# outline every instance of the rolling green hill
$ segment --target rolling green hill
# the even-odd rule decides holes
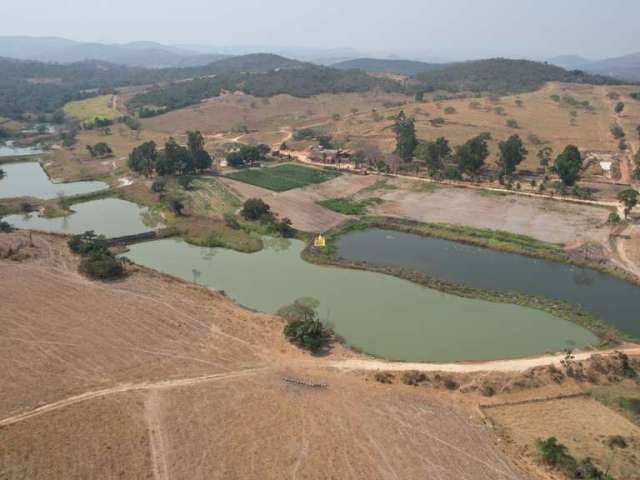
[[[371,72],[390,73],[411,76],[430,71],[437,70],[446,66],[446,64],[434,64],[416,61],[406,60],[387,59],[359,58],[360,59],[349,60],[333,64],[332,67],[343,70],[356,69]]]
[[[602,85],[614,85],[623,83],[615,78],[598,75],[593,75],[578,71],[568,71],[558,66],[525,60],[515,60],[500,58],[489,59],[451,64],[443,68],[419,74],[414,77],[428,90],[446,90],[452,92],[482,92],[499,94],[516,93],[536,90],[549,81],[556,81]]]

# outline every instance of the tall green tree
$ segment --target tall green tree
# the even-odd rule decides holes
[[[187,143],[189,151],[194,158],[197,153],[204,150],[204,139],[200,131],[187,131]]]
[[[213,159],[206,150],[200,150],[195,154],[194,159],[195,169],[199,171],[206,170],[211,168],[213,163]]]
[[[416,158],[425,161],[430,173],[434,173],[443,169],[445,160],[451,155],[451,148],[447,139],[443,137],[440,137],[433,141],[420,142],[415,151]]]
[[[178,144],[172,136],[165,144],[165,155],[167,160],[175,169],[175,173],[182,174],[189,174],[195,172],[195,163],[188,149]]]
[[[528,153],[519,135],[516,134],[511,136],[505,141],[499,143],[499,162],[503,174],[509,176],[515,172],[516,168],[525,158]]]
[[[401,112],[396,116],[393,128],[396,138],[396,146],[395,153],[402,158],[402,160],[406,162],[411,161],[418,143],[416,135],[415,124],[415,119],[411,117],[407,117],[403,111],[399,111]]]
[[[638,204],[638,200],[639,192],[633,189],[627,189],[620,192],[617,197],[619,201],[623,204],[624,208],[625,219],[626,219],[635,206]]]
[[[464,173],[477,174],[483,166],[489,154],[488,141],[492,136],[488,133],[484,133],[472,138],[463,144],[456,147],[455,155],[455,159],[458,165],[459,170]]]
[[[149,141],[135,147],[129,155],[128,164],[129,168],[148,177],[153,173],[158,155],[155,142]]]
[[[582,158],[579,149],[573,145],[567,145],[563,152],[556,157],[555,164],[554,166],[563,183],[567,186],[573,186],[579,179],[582,166]]]

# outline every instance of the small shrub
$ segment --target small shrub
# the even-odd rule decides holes
[[[417,386],[425,382],[429,381],[428,377],[424,372],[414,371],[408,371],[403,373],[401,379],[402,383],[406,385]]]
[[[445,114],[454,114],[458,111],[454,108],[455,107],[449,106],[445,108],[444,111]]]
[[[377,382],[385,384],[392,384],[394,379],[394,375],[389,372],[377,372],[374,374],[374,378]]]
[[[625,438],[620,435],[614,435],[609,437],[608,442],[607,442],[610,448],[623,448],[621,449],[627,448],[628,444]]]
[[[613,212],[609,214],[608,218],[607,223],[611,225],[616,225],[620,223],[621,222],[621,218],[617,212]]]
[[[610,130],[611,134],[613,135],[615,139],[620,139],[625,137],[625,133],[623,129],[618,125],[611,125]]]
[[[518,129],[521,127],[515,119],[508,119],[506,123],[506,124],[509,128]]]
[[[266,216],[271,215],[270,208],[263,200],[255,198],[247,200],[244,204],[241,214],[246,220],[255,221],[260,220]]]
[[[90,277],[96,279],[107,280],[121,278],[124,274],[123,263],[109,252],[93,252],[83,258],[80,263],[79,268],[80,271]]]

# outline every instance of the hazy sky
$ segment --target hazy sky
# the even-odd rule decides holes
[[[153,40],[166,43],[278,47],[352,47],[364,52],[406,54],[412,52],[444,57],[473,57],[499,55],[543,58],[559,54],[576,53],[591,57],[615,56],[640,51],[640,0],[324,0],[320,1],[282,0],[0,0],[3,4],[0,15],[0,35],[58,36],[84,41],[121,42],[136,40]]]

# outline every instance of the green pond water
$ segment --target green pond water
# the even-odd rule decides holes
[[[242,305],[263,312],[271,313],[301,297],[312,297],[320,301],[319,313],[322,319],[329,322],[348,344],[375,355],[390,359],[409,361],[440,361],[483,360],[520,357],[560,350],[568,346],[583,347],[597,342],[597,338],[584,328],[541,311],[517,306],[462,298],[432,290],[404,280],[377,273],[318,266],[306,262],[299,256],[305,245],[300,241],[268,240],[266,248],[259,253],[245,254],[223,249],[192,246],[179,239],[165,239],[131,246],[126,256],[136,263],[225,292]]]
[[[54,198],[60,194],[68,196],[90,193],[108,188],[106,183],[94,181],[65,183],[52,183],[39,163],[35,162],[25,162],[23,163],[16,163],[4,164],[0,166],[5,173],[5,177],[0,180],[0,198],[9,198],[27,196],[43,199],[43,200]]]
[[[73,213],[67,216],[52,218],[41,217],[36,213],[5,216],[5,221],[17,228],[38,230],[61,233],[78,234],[92,229],[97,234],[102,234],[108,237],[116,237],[143,233],[158,225],[157,219],[150,213],[146,207],[142,207],[134,203],[118,199],[108,198],[72,205]]]

